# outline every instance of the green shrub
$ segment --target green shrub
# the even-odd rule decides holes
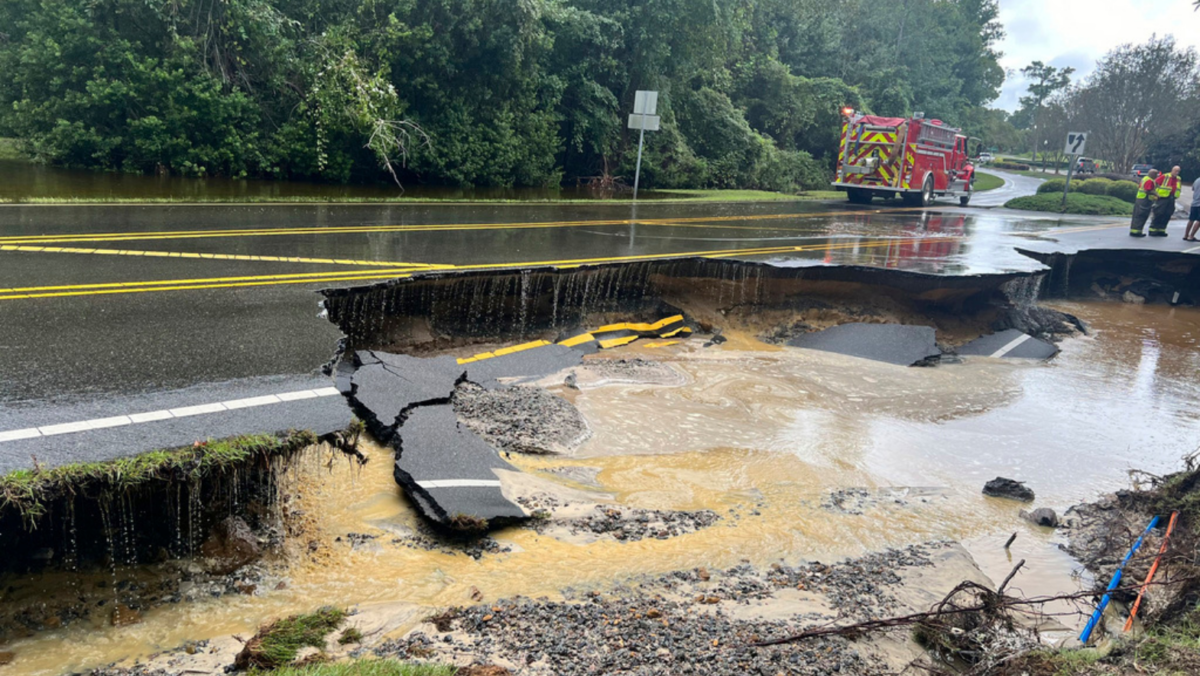
[[[1132,215],[1132,204],[1107,196],[1086,195],[1073,192],[1067,195],[1066,209],[1062,209],[1062,198],[1060,194],[1042,194],[1017,198],[1008,202],[1005,207],[1011,209],[1057,213],[1092,215]]]
[[[1048,180],[1041,184],[1037,190],[1037,194],[1062,194],[1066,185],[1066,178],[1057,178]],[[1070,187],[1070,192],[1074,193],[1079,191],[1081,182],[1073,181]]]
[[[1109,186],[1114,182],[1105,178],[1092,178],[1081,182],[1079,188],[1079,192],[1089,195],[1107,195]]]
[[[1003,170],[1005,169],[1019,171],[1030,171],[1031,167],[1026,164],[1022,164],[1007,162],[994,162],[989,165],[994,168]]]
[[[1107,188],[1107,195],[1129,203],[1135,203],[1138,190],[1138,185],[1135,181],[1122,180],[1120,181],[1113,181]]]

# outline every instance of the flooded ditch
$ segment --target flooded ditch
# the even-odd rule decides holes
[[[32,516],[7,506],[0,514],[0,542],[9,553],[0,572],[0,654],[10,654],[0,673],[59,674],[176,651],[149,664],[189,672],[220,671],[255,627],[269,619],[326,605],[358,608],[373,628],[369,643],[385,654],[404,654],[436,631],[423,619],[447,606],[509,606],[514,596],[567,603],[638,580],[670,599],[659,577],[682,571],[713,570],[713,610],[731,621],[776,622],[838,613],[824,597],[776,595],[750,606],[732,601],[731,582],[783,563],[792,589],[810,579],[802,566],[930,542],[963,542],[970,557],[924,553],[940,564],[903,564],[896,609],[927,602],[914,588],[941,589],[977,573],[998,581],[1020,557],[1028,561],[1014,585],[1027,595],[1077,589],[1090,582],[1058,547],[1062,536],[1021,520],[1019,503],[980,496],[982,483],[1000,474],[1028,482],[1040,505],[1060,510],[1125,485],[1127,469],[1167,472],[1193,447],[1199,430],[1200,311],[1190,307],[1071,300],[1072,283],[1046,308],[1035,305],[1057,278],[1012,274],[949,278],[856,268],[786,268],[733,261],[691,259],[612,266],[435,275],[327,293],[326,312],[345,334],[342,364],[360,350],[466,362],[444,397],[461,424],[496,446],[507,467],[493,470],[505,498],[536,517],[469,539],[437,529],[398,487],[390,439],[364,436],[352,456],[309,438],[192,481],[163,477],[137,489],[116,483],[51,495]],[[647,338],[588,352],[575,365],[519,381],[573,410],[579,422],[564,432],[496,422],[533,399],[505,401],[471,380],[472,356],[531,341],[555,342],[618,322],[647,322],[681,312],[694,335]],[[785,345],[789,337],[851,322],[932,325],[947,356],[935,368],[910,368]],[[953,348],[986,333],[1012,328],[1057,339],[1063,352],[1050,362],[953,357]],[[232,515],[245,521],[262,553],[231,569],[207,564],[203,549]],[[461,630],[452,645],[463,654],[509,650]],[[907,647],[876,645],[860,650],[899,664],[913,656]],[[1001,545],[1013,531],[1020,533],[1011,551]],[[689,595],[708,580],[687,578]],[[550,668],[535,659],[530,674]]]

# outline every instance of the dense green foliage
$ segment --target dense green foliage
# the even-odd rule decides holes
[[[1072,180],[1070,187],[1070,193],[1082,193],[1083,195],[1111,197],[1131,204],[1136,201],[1136,194],[1139,188],[1135,182],[1126,180],[1116,180],[1100,177],[1083,180]],[[1047,180],[1038,186],[1037,195],[1062,195],[1066,182],[1066,177]]]
[[[1139,190],[1137,182],[1126,180],[1114,181],[1107,188],[1107,195],[1132,204],[1136,201],[1137,192]]]
[[[1021,210],[1088,215],[1131,215],[1133,207],[1128,203],[1113,197],[1086,195],[1075,192],[1068,193],[1066,207],[1062,207],[1061,186],[1058,194],[1048,193],[1016,198],[1005,204],[1005,208]]]
[[[1078,191],[1084,194],[1091,195],[1107,195],[1113,181],[1109,179],[1097,177],[1081,181],[1079,186]]]
[[[53,163],[124,171],[356,181],[400,180],[463,185],[549,185],[599,177],[630,182],[638,138],[624,126],[637,89],[658,89],[663,130],[648,134],[644,176],[646,187],[811,188],[824,181],[832,165],[843,104],[894,116],[918,110],[980,131],[1007,125],[1004,114],[983,111],[1004,80],[993,46],[1001,36],[995,0],[911,0],[887,4],[867,0],[193,0],[4,0],[0,10],[0,135],[16,136],[30,155]]]
[[[1037,189],[1037,194],[1054,194],[1061,195],[1066,187],[1066,177],[1061,178],[1050,179],[1039,185]],[[1069,192],[1080,192],[1083,181],[1077,181],[1073,180],[1070,185]]]

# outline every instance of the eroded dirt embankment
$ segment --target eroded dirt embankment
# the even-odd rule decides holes
[[[410,354],[447,353],[480,343],[508,343],[539,339],[554,340],[573,332],[635,317],[663,317],[682,310],[696,328],[737,326],[757,333],[785,335],[855,321],[932,325],[947,344],[958,344],[991,332],[1013,327],[1035,335],[1057,330],[1061,316],[1050,320],[1034,306],[1041,275],[1014,273],[948,277],[881,269],[838,266],[791,268],[760,263],[696,258],[587,267],[429,274],[370,286],[326,291],[328,316],[345,333],[349,349],[373,349]]]
[[[1082,251],[1075,253],[1045,253],[1021,250],[1022,253],[1044,264],[1049,268],[1043,290],[1043,297],[1059,299],[1078,299],[1095,298],[1133,303],[1187,304],[1194,305],[1200,302],[1200,256],[1165,251],[1104,249]]]

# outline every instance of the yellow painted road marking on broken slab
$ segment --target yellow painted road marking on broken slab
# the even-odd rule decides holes
[[[458,364],[463,364],[472,363],[492,358],[520,352],[540,347],[551,345],[550,341],[541,340],[499,349],[489,352],[477,354],[471,357],[457,359]]]
[[[621,330],[629,330],[643,332],[650,332],[657,331],[670,324],[683,321],[683,315],[676,315],[658,321],[653,323],[621,323],[604,326],[598,329],[593,333],[602,333]]]
[[[644,347],[651,348],[662,348],[677,345],[682,343],[682,341],[674,340],[676,341],[655,342],[647,343]]]
[[[634,335],[598,341],[600,346],[602,349],[609,349],[626,345],[637,340],[640,336]]]
[[[597,340],[592,333],[584,333],[561,341],[557,344],[564,346],[573,347]]]

